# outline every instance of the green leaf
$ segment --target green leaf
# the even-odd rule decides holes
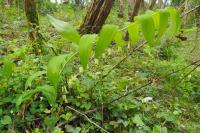
[[[48,18],[51,24],[55,27],[58,32],[60,32],[61,35],[68,40],[76,44],[78,44],[80,39],[80,36],[77,30],[73,28],[74,27],[69,24],[69,23],[56,19],[53,17],[49,15],[47,15]]]
[[[53,133],[64,133],[64,131],[62,131],[59,127],[55,127],[53,131]]]
[[[138,43],[139,35],[139,24],[136,22],[132,23],[129,23],[127,29],[128,29],[129,37],[133,45],[136,45],[137,41]]]
[[[81,129],[80,127],[74,127],[70,125],[66,125],[67,132],[74,133],[80,133]]]
[[[158,39],[160,39],[166,30],[168,25],[169,13],[167,10],[163,9],[162,9],[158,11],[159,13],[159,26],[158,35]]]
[[[154,23],[155,29],[158,29],[159,28],[159,24],[160,18],[159,19],[160,15],[159,17],[159,12],[155,12],[150,10],[147,10],[146,13],[147,14],[152,16]]]
[[[166,127],[162,127],[161,129],[161,133],[168,133],[168,131]]]
[[[133,117],[133,121],[136,125],[137,124],[141,126],[145,125],[144,124],[142,120],[139,115],[135,115],[134,119]]]
[[[6,115],[1,119],[1,124],[4,125],[12,124],[12,120],[10,116]]]
[[[67,121],[74,115],[70,112],[66,114],[61,114],[63,115],[59,116]]]
[[[36,93],[37,93],[37,90],[28,90],[24,92],[22,92],[24,93],[19,96],[18,97],[16,101],[16,105],[17,107],[21,105],[22,103],[26,101],[31,100],[32,96]]]
[[[149,14],[144,14],[146,15],[142,15],[138,17],[139,23],[141,24],[141,28],[144,36],[148,43],[152,46],[154,45],[155,31],[154,21],[151,15]]]
[[[118,29],[119,28],[115,25],[107,25],[103,26],[103,27],[100,33],[99,38],[97,42],[97,45],[95,49],[95,56],[98,57],[102,54],[109,45],[110,43],[111,45],[112,40],[113,40],[116,33]]]
[[[43,86],[41,86],[37,87],[37,91],[42,93],[43,96],[47,98],[48,102],[52,105],[54,105],[56,103],[56,99],[57,95],[55,88],[53,86],[45,85]]]
[[[62,65],[64,64],[65,60],[65,58],[69,55],[64,54],[66,55],[61,55],[53,57],[49,62],[47,68],[47,76],[48,78],[54,86],[57,86],[58,83],[60,78],[60,73],[62,69]]]
[[[118,32],[117,30],[116,34],[114,38],[115,42],[118,47],[124,46],[125,42],[124,42],[122,33],[118,28]]]
[[[59,119],[59,116],[55,115],[51,116],[49,116],[45,117],[44,122],[44,123],[49,129],[53,129],[54,128],[56,124]]]
[[[34,79],[46,73],[46,71],[40,71],[38,72],[37,72],[30,76],[27,80],[25,84],[25,89],[28,89],[26,88],[31,87],[31,84]]]
[[[55,103],[57,94],[55,88],[51,86],[45,85],[44,86],[40,86],[33,90],[28,90],[24,92],[19,96],[18,97],[16,103],[17,108],[19,106],[24,102],[32,99],[33,95],[35,95],[37,93],[41,92],[43,96],[47,98],[48,102],[53,105]]]
[[[12,62],[8,60],[4,62],[4,66],[2,72],[4,77],[8,79],[11,77],[14,70],[15,64]]]
[[[80,40],[79,47],[80,45],[79,50],[79,55],[81,64],[84,68],[85,70],[87,67],[87,65],[89,61],[91,55],[93,43],[95,42],[97,35],[93,34],[86,34],[88,35],[83,35]]]
[[[170,25],[168,29],[167,36],[170,37],[174,36],[178,31],[180,29],[181,23],[181,19],[180,15],[176,9],[171,7],[169,7],[165,9],[169,12],[170,16]]]

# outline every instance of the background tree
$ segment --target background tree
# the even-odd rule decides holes
[[[124,13],[125,5],[126,5],[125,0],[119,0],[119,11],[118,16],[119,18],[123,18],[124,17]]]
[[[29,30],[28,34],[29,38],[32,42],[35,41],[39,44],[38,45],[34,45],[34,51],[38,54],[39,51],[37,50],[41,49],[42,39],[42,37],[40,33],[39,32],[39,20],[37,11],[36,2],[35,0],[25,0],[24,3],[25,13],[27,20]]]
[[[79,30],[81,34],[94,33],[98,33],[101,29],[107,18],[113,5],[115,0],[94,0],[90,7],[89,6],[89,10],[88,10],[83,22],[82,25],[81,25]]]
[[[149,9],[152,10],[153,10],[153,9],[156,4],[157,0],[151,0],[150,3]]]

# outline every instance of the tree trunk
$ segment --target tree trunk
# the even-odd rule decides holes
[[[79,30],[81,34],[96,33],[98,33],[101,29],[107,18],[109,14],[115,0],[94,0],[94,1],[91,5],[83,22],[82,25],[81,25]]]
[[[158,7],[161,8],[162,8],[164,3],[163,4],[163,0],[158,0]]]
[[[183,21],[183,25],[186,26],[188,22],[188,14],[186,14],[185,16],[184,14]],[[189,10],[189,1],[187,0],[185,0],[184,6],[184,10],[187,11]]]
[[[134,6],[132,11],[129,17],[129,22],[133,22],[134,21],[134,17],[138,15],[141,3],[141,0],[134,0],[135,2],[134,1]]]
[[[14,0],[6,0],[6,5],[11,6],[13,4]]]
[[[34,45],[36,46],[33,46],[33,47],[36,53],[38,53],[38,50],[41,49],[42,40],[42,36],[39,32],[39,22],[38,15],[37,11],[36,4],[35,0],[24,0],[24,2],[25,14],[27,19],[29,31],[28,35],[30,40],[32,41],[36,41],[39,45],[39,46]]]
[[[136,0],[128,0],[128,16],[130,17],[132,13],[132,12],[134,9],[134,4]]]
[[[151,3],[149,9],[152,10],[153,10],[153,9],[155,5],[157,0],[151,0]]]
[[[125,2],[125,0],[119,0],[119,11],[118,16],[119,18],[123,18],[124,16]]]

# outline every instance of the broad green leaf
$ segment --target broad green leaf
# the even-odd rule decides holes
[[[35,95],[37,93],[41,92],[43,96],[47,98],[48,102],[53,105],[55,103],[57,94],[55,88],[51,86],[45,85],[44,86],[40,86],[33,90],[28,90],[24,92],[19,96],[18,97],[16,102],[16,106],[20,106],[23,102],[31,100],[34,94]]]
[[[108,49],[109,44],[111,44],[112,40],[113,40],[116,33],[118,29],[118,27],[114,25],[107,25],[103,26],[103,27],[100,33],[99,38],[97,42],[97,44],[95,50],[95,56],[98,57],[104,52],[107,47]]]
[[[114,39],[117,46],[119,47],[124,46],[125,42],[124,42],[122,33],[118,28],[118,30],[115,35]]]
[[[55,127],[53,131],[53,133],[63,133],[65,132],[60,129],[62,128],[56,127]]]
[[[62,69],[62,65],[63,65],[65,61],[65,57],[66,59],[67,55],[58,55],[60,56],[56,56],[51,59],[50,60],[47,67],[47,76],[48,78],[54,86],[57,86],[58,83],[60,78],[60,73]]]
[[[159,13],[158,12],[154,12],[152,15],[154,21],[155,29],[158,29],[159,28],[160,18]]]
[[[67,132],[74,133],[80,133],[81,129],[80,127],[74,127],[70,125],[68,125],[66,126]]]
[[[154,45],[155,32],[155,28],[153,19],[151,15],[147,14],[139,16],[139,20],[138,18],[140,25],[141,23],[141,28],[144,36],[148,43],[152,46]]]
[[[160,28],[159,27],[159,19],[160,21],[159,16],[159,12],[156,12],[149,10],[145,12],[147,13],[145,14],[151,15],[153,19],[155,28],[156,29]]]
[[[73,26],[66,22],[56,19],[53,17],[49,15],[47,15],[48,18],[51,23],[62,36],[68,40],[76,44],[78,44],[80,39],[80,36],[78,32],[74,27],[73,29]]]
[[[157,125],[153,127],[153,133],[168,133],[168,131],[166,127],[162,127],[159,125]]]
[[[12,62],[8,60],[9,61],[5,61],[4,64],[4,66],[2,72],[4,77],[8,79],[11,77],[14,70],[15,64]]]
[[[36,93],[37,93],[37,90],[28,90],[24,92],[22,92],[24,93],[19,96],[18,97],[16,101],[16,105],[17,107],[21,105],[22,103],[26,101],[31,100],[32,96]]]
[[[180,15],[176,9],[171,7],[169,7],[165,9],[169,12],[170,16],[170,27],[169,25],[167,36],[170,37],[174,36],[178,31],[180,29],[181,23],[181,19]]]
[[[136,125],[137,124],[141,126],[145,125],[144,124],[142,120],[139,115],[135,115],[134,119],[133,117],[133,121]]]
[[[12,124],[12,120],[10,116],[6,115],[1,119],[1,124],[4,125]]]
[[[158,39],[160,39],[166,30],[168,25],[169,13],[167,10],[163,9],[162,9],[158,11],[159,13],[159,24],[158,35]]]
[[[161,133],[168,133],[168,131],[166,127],[162,127],[161,129]]]
[[[68,114],[62,114],[60,117],[67,121],[68,120],[74,115],[70,112],[66,113]]]
[[[130,39],[133,45],[136,45],[137,41],[138,43],[139,35],[139,24],[136,22],[128,24],[128,27],[127,27]]]
[[[56,103],[56,99],[57,95],[55,88],[53,86],[45,85],[43,86],[41,86],[37,87],[37,91],[42,93],[43,96],[47,98],[48,102],[52,105],[54,105]]]
[[[31,84],[34,79],[46,73],[46,71],[40,71],[38,72],[37,72],[30,76],[27,80],[25,84],[25,89],[28,89],[26,88],[31,87]]]
[[[85,70],[86,68],[88,63],[91,55],[93,43],[95,42],[97,35],[93,34],[89,35],[91,34],[86,34],[88,35],[83,35],[80,40],[79,45],[79,55],[81,64],[84,68]]]

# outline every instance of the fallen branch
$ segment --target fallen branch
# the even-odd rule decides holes
[[[179,80],[178,81],[172,88],[173,88],[173,93],[174,91],[179,84],[193,72],[200,66],[200,64],[199,64],[195,66],[191,71],[186,74]]]
[[[75,112],[82,116],[84,116],[87,120],[89,122],[94,125],[98,128],[104,132],[109,133],[108,131],[101,127],[90,119],[86,114],[86,113],[83,113],[69,106],[66,106],[66,107]],[[70,121],[66,121],[66,122],[59,123],[57,126],[59,127],[68,123]],[[96,107],[96,109],[88,111],[87,113],[90,113],[97,111],[98,110]],[[74,116],[74,117],[70,119],[73,120],[74,120],[78,118],[78,116]]]
[[[183,14],[182,17],[198,9],[199,7],[200,9],[200,5],[197,6]]]

